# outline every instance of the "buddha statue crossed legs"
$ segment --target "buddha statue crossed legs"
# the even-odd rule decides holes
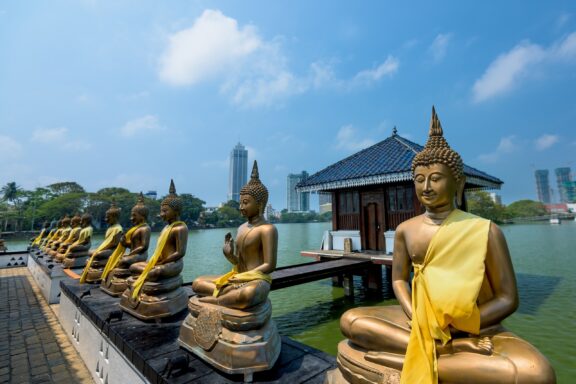
[[[81,229],[81,215],[77,214],[72,217],[70,225],[71,225],[71,229],[68,236],[62,241],[54,252],[50,252],[51,256],[58,262],[62,262],[69,247],[72,244],[78,240],[80,233]]]
[[[183,261],[186,251],[188,236],[188,229],[185,223],[179,220],[182,207],[182,201],[177,195],[173,181],[171,181],[169,194],[161,203],[160,215],[167,224],[159,236],[155,252],[147,262],[136,262],[129,267],[132,276],[128,280],[128,287],[122,295],[120,305],[122,309],[143,320],[154,320],[172,316],[184,310],[188,299],[186,292],[182,287],[183,281],[180,274],[183,268]]]
[[[120,296],[128,287],[127,279],[131,276],[129,267],[134,263],[147,261],[151,229],[147,223],[148,209],[144,204],[144,197],[141,192],[136,205],[131,210],[130,219],[133,225],[120,239],[120,241],[107,263],[102,274],[101,290],[112,296]],[[126,248],[130,251],[125,254]]]
[[[228,373],[240,373],[245,375],[245,380],[250,381],[253,372],[265,370],[272,367],[280,352],[281,342],[275,325],[271,318],[271,305],[268,297],[271,281],[270,273],[275,270],[277,257],[277,229],[263,218],[263,214],[268,198],[268,191],[259,179],[257,165],[255,161],[250,182],[240,190],[240,212],[249,220],[238,228],[236,245],[229,232],[225,237],[223,253],[233,266],[233,270],[223,276],[200,276],[193,282],[193,289],[197,296],[193,296],[189,301],[188,306],[190,313],[182,325],[179,340],[180,345],[189,350],[216,367]]]
[[[417,154],[412,165],[416,193],[419,200],[426,209],[425,213],[404,222],[396,229],[392,273],[393,289],[401,306],[357,308],[348,311],[341,317],[341,330],[348,339],[338,345],[338,370],[330,373],[328,383],[437,383],[555,383],[555,374],[546,358],[527,342],[503,328],[499,323],[515,311],[518,305],[516,281],[506,241],[500,229],[494,223],[457,209],[454,200],[461,200],[465,182],[462,159],[446,144],[439,121],[433,109],[429,138],[424,150]]]

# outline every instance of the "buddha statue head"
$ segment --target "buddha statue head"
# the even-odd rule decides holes
[[[267,188],[263,185],[259,178],[259,173],[258,168],[257,161],[254,161],[251,177],[248,183],[242,187],[240,191],[240,195],[248,195],[253,197],[256,202],[259,206],[259,212],[262,216],[268,200],[268,192]]]
[[[82,228],[85,228],[91,225],[92,223],[92,216],[88,213],[84,213],[81,218],[81,224]]]
[[[117,207],[115,200],[112,200],[112,202],[110,208],[106,211],[105,216],[105,220],[109,225],[113,225],[117,223],[119,219],[120,211],[121,211],[119,207]]]
[[[428,139],[423,150],[416,154],[412,163],[412,173],[416,183],[418,184],[416,178],[418,168],[422,167],[426,168],[442,166],[446,168],[451,178],[448,188],[455,189],[454,193],[456,198],[457,204],[461,206],[461,201],[465,183],[465,176],[463,170],[463,162],[459,154],[451,148],[443,136],[443,130],[439,119],[433,106]]]
[[[69,215],[65,215],[63,219],[62,217],[62,227],[65,228],[69,226],[70,226],[71,219],[67,216]]]
[[[161,203],[160,215],[165,222],[171,222],[178,219],[182,209],[183,203],[180,197],[176,193],[176,189],[172,178],[169,189],[169,194],[165,197]]]
[[[74,228],[79,227],[81,223],[81,215],[78,213],[77,213],[72,217],[71,222],[71,226]]]
[[[131,211],[131,216],[130,218],[132,223],[136,225],[147,220],[149,212],[149,210],[144,203],[144,196],[142,191],[138,197],[136,204],[133,207]]]

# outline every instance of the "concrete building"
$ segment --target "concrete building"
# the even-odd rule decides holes
[[[565,203],[570,202],[568,194],[569,183],[573,180],[571,180],[571,169],[568,167],[562,167],[560,168],[556,168],[555,170],[557,185],[558,195],[560,203]]]
[[[150,190],[144,194],[144,196],[150,199],[156,200],[157,198],[157,191]]]
[[[244,146],[239,143],[233,148],[230,154],[229,184],[228,193],[228,201],[233,200],[239,202],[239,197],[240,189],[247,183],[248,153]]]
[[[536,170],[535,172],[536,184],[538,199],[541,203],[547,204],[551,203],[551,197],[549,179],[549,170]]]
[[[297,184],[307,179],[309,175],[306,171],[303,171],[299,174],[289,174],[287,178],[287,208],[288,212],[308,212],[310,209],[310,192],[301,192],[296,189]]]

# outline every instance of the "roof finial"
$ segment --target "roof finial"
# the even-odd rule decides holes
[[[393,131],[393,136],[397,135],[397,128],[398,127],[394,126]]]

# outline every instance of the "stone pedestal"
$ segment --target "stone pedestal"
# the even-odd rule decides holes
[[[178,343],[202,359],[218,369],[230,374],[243,374],[247,382],[252,381],[252,373],[271,369],[279,356],[281,347],[281,341],[275,324],[271,319],[272,308],[269,300],[253,308],[242,310],[227,308],[212,304],[200,302],[197,296],[191,298],[188,304],[190,312],[181,327]]]
[[[84,252],[81,252],[68,254],[66,258],[63,259],[62,263],[64,268],[81,268],[85,267],[90,256],[89,250]]]
[[[185,290],[181,287],[183,283],[182,277],[180,275],[155,282],[145,282],[141,290],[137,299],[132,299],[132,286],[137,278],[131,277],[127,280],[130,288],[124,291],[121,297],[120,306],[125,311],[142,320],[156,320],[173,316],[186,309],[188,298]]]

